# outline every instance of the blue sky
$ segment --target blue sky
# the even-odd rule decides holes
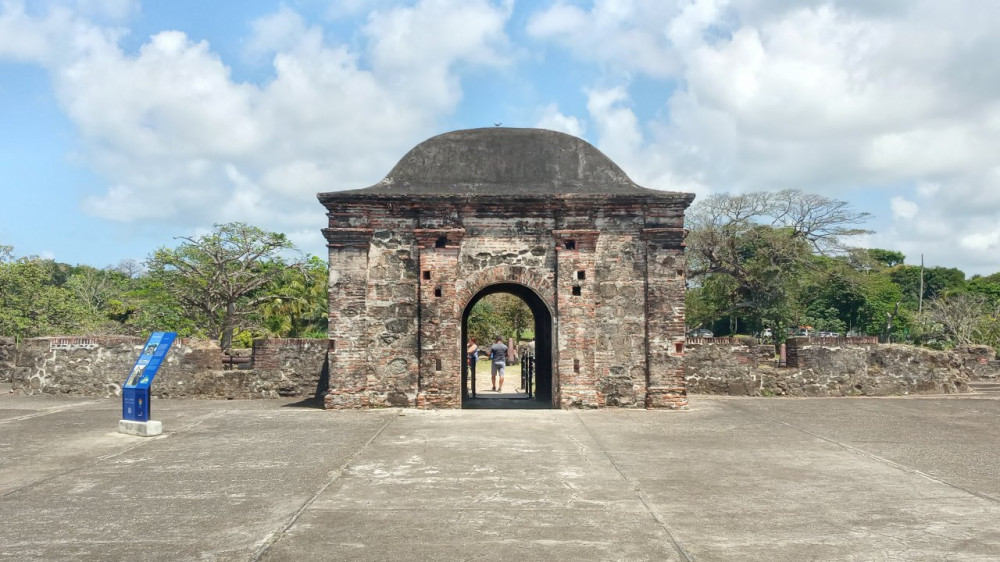
[[[428,137],[453,129],[492,126],[546,127],[581,136],[609,155],[640,185],[706,194],[794,188],[842,199],[874,215],[864,245],[901,250],[910,262],[961,268],[969,274],[1000,272],[1000,57],[1000,4],[987,0],[876,0],[302,0],[270,1],[0,0],[0,244],[14,245],[14,252],[101,267],[144,257],[179,236],[203,232],[216,223],[239,220],[288,234],[304,252],[323,255],[323,212],[315,193],[361,187],[377,183],[409,148]]]

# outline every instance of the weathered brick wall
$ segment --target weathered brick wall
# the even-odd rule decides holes
[[[683,408],[687,406],[687,386],[684,373],[685,319],[684,299],[686,262],[683,253],[683,216],[663,221],[663,226],[643,229],[643,236],[646,241],[646,312],[648,351],[648,388],[645,406],[656,408]]]
[[[876,345],[865,342],[853,344],[830,342],[827,346],[817,341],[798,346],[799,366],[777,368],[771,347],[728,341],[703,340],[697,344],[689,344],[686,358],[688,387],[692,393],[740,395],[835,396],[867,395],[874,396],[916,394],[943,394],[968,391],[968,381],[998,376],[992,360],[995,351],[987,347],[961,348],[949,351],[937,351],[905,345]]]
[[[643,241],[638,235],[638,225],[630,225],[637,229],[630,233],[605,233],[598,240],[597,254],[594,267],[584,272],[585,282],[593,279],[592,284],[585,286],[584,294],[595,303],[592,321],[596,397],[598,406],[645,407],[647,382],[646,378],[645,265],[646,254]]]
[[[598,332],[595,325],[598,296],[595,291],[596,263],[599,257],[597,244],[600,232],[594,230],[572,229],[554,230],[557,270],[556,297],[559,314],[558,335],[556,341],[560,404],[565,407],[598,407],[606,404],[598,388],[600,366],[596,362]],[[580,271],[585,275],[589,270],[591,279],[579,279]],[[604,349],[610,353],[626,350]]]
[[[173,344],[152,386],[152,396],[164,398],[269,398],[283,396],[313,396],[320,390],[325,390],[324,370],[327,340],[259,340],[255,342],[254,356],[261,363],[251,370],[222,370],[222,355],[217,341],[179,339]],[[104,397],[120,395],[122,382],[140,354],[145,339],[129,337],[79,337],[37,338],[24,341],[18,346],[12,380],[13,391],[26,394],[62,394]]]
[[[461,404],[460,376],[463,360],[461,345],[461,306],[456,297],[458,289],[460,244],[465,234],[465,229],[447,225],[434,225],[438,228],[415,229],[419,258],[420,337],[419,358],[419,376],[416,405],[420,407],[445,408],[458,408]]]

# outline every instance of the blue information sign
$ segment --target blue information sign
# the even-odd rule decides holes
[[[149,421],[150,409],[150,388],[154,378],[177,334],[173,332],[154,332],[147,341],[140,355],[126,379],[122,389],[123,399],[123,419],[144,422]]]

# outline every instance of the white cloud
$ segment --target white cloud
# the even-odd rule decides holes
[[[86,16],[118,17],[134,6],[124,1],[59,6],[39,16],[28,13],[21,2],[6,1],[0,9],[0,58],[36,62],[49,68],[60,105],[78,129],[80,158],[108,182],[106,193],[87,195],[82,204],[86,212],[117,221],[155,220],[190,228],[237,219],[280,231],[317,230],[323,223],[323,209],[314,198],[317,192],[366,186],[379,180],[408,148],[439,130],[439,120],[453,112],[462,96],[456,66],[491,67],[508,64],[505,27],[512,5],[481,0],[422,0],[404,7],[389,7],[372,14],[357,44],[332,44],[319,27],[309,25],[288,6],[253,23],[247,53],[272,60],[273,76],[265,83],[238,82],[209,42],[193,40],[180,30],[155,33],[135,54],[124,52],[119,43],[122,31],[97,24]],[[319,235],[300,234],[297,238],[320,244]]]
[[[542,113],[536,123],[536,127],[558,131],[579,137],[584,136],[584,127],[580,120],[574,116],[567,116],[560,112],[557,104],[550,104],[542,109]]]
[[[257,19],[251,24],[252,34],[247,43],[246,49],[252,57],[273,56],[276,52],[290,51],[303,42],[303,38],[310,34],[322,34],[317,28],[309,28],[301,15],[282,4],[277,12]],[[317,36],[311,39],[315,41],[321,38]]]
[[[1000,226],[996,226],[992,231],[978,232],[965,235],[960,241],[960,245],[966,249],[978,252],[992,252],[996,255],[1000,254]]]
[[[561,0],[550,7],[533,15],[528,23],[527,30],[532,37],[542,40],[550,40],[567,49],[581,59],[595,61],[607,67],[609,71],[629,73],[635,71],[659,77],[669,76],[677,70],[677,62],[667,36],[668,26],[678,10],[676,5],[662,0],[631,0],[627,2],[616,0],[595,0],[589,12]]]
[[[894,218],[896,219],[909,220],[914,218],[919,211],[919,206],[915,203],[899,196],[891,198],[890,204]]]
[[[589,92],[588,117],[598,135],[597,144],[642,184],[669,189],[685,188],[698,192],[800,188],[850,200],[871,189],[886,188],[905,192],[883,209],[866,209],[893,218],[876,239],[887,247],[917,248],[941,262],[995,271],[1000,268],[999,258],[983,255],[1000,220],[1000,174],[995,163],[1000,150],[1000,59],[992,54],[1000,50],[1000,12],[972,0],[944,4],[930,0],[870,2],[851,0],[811,0],[793,3],[764,0],[690,0],[671,6],[641,2],[616,3],[596,1],[589,10],[562,2],[532,18],[528,28],[534,38],[562,47],[580,59],[606,69]],[[633,73],[661,80],[664,116],[641,121],[629,105],[639,91]],[[656,53],[657,64],[648,63],[638,52]],[[647,79],[643,96],[651,97]]]

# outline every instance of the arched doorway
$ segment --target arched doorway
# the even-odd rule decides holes
[[[498,283],[484,288],[474,295],[465,306],[462,315],[462,348],[463,352],[462,389],[468,389],[470,372],[467,363],[464,359],[464,350],[468,341],[468,321],[474,306],[486,296],[498,293],[508,293],[523,300],[532,313],[534,320],[535,347],[534,351],[535,365],[535,383],[533,396],[516,402],[506,400],[502,407],[518,408],[536,408],[542,405],[552,408],[553,384],[553,330],[552,313],[541,298],[531,288],[515,283]],[[480,395],[475,396],[463,390],[462,397],[463,408],[474,407],[491,407],[485,400],[491,400]],[[487,349],[494,342],[479,342],[483,349]],[[494,406],[501,407],[494,402]]]

